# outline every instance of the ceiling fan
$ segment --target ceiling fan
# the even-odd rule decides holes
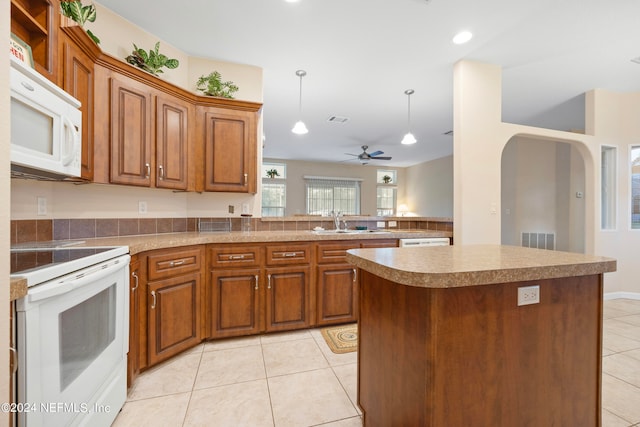
[[[361,147],[363,151],[362,153],[358,154],[344,153],[347,155],[353,156],[357,158],[363,165],[368,163],[370,159],[371,160],[390,160],[393,158],[389,156],[379,156],[385,152],[379,150],[371,153],[367,153],[368,145],[362,145]]]

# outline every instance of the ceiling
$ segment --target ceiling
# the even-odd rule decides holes
[[[404,167],[453,154],[453,137],[444,133],[453,129],[452,100],[452,71],[454,63],[464,58],[503,66],[503,121],[563,130],[584,129],[584,92],[596,88],[618,91],[640,91],[640,64],[630,61],[640,56],[640,0],[300,0],[295,4],[280,0],[194,0],[179,2],[172,0],[99,0],[101,4],[190,55],[256,66],[264,69],[264,158],[338,162],[356,158],[345,153],[359,154],[361,145],[369,145],[369,152],[380,150],[394,159],[373,161],[369,164]],[[310,131],[305,135],[294,135],[290,130],[299,117],[299,78],[295,73],[299,68],[308,72],[302,83],[302,117]],[[407,88],[416,91],[411,97],[411,131],[419,142],[409,146],[399,144],[408,127]],[[465,45],[454,45],[450,39],[461,30],[470,30],[475,36]],[[332,115],[349,119],[344,123],[327,122]]]

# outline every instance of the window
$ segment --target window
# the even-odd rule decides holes
[[[640,146],[632,146],[631,149],[631,218],[631,229],[640,229]]]
[[[377,181],[377,216],[391,216],[395,215],[396,208],[397,190],[396,182],[397,178],[397,170],[378,169],[376,183]]]
[[[617,162],[616,164],[617,151],[616,147],[602,146],[601,149],[601,228],[604,230],[612,230],[616,228],[616,216],[617,194],[616,186],[617,172]]]
[[[277,216],[284,216],[286,205],[286,164],[266,162],[262,164],[261,174],[262,178],[262,217]]]
[[[347,215],[360,215],[360,194],[361,180],[350,178],[340,178],[305,176],[306,186],[306,213],[310,215],[328,215],[333,211],[340,212]]]

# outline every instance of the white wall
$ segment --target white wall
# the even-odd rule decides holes
[[[420,216],[427,217],[445,217],[449,218],[453,217],[453,156],[449,156],[426,162],[407,168],[406,171],[405,201],[410,211]]]
[[[7,346],[9,339],[9,277],[10,271],[9,258],[10,208],[6,201],[10,199],[9,156],[10,139],[9,100],[9,55],[0,55],[0,195],[0,199],[5,203],[0,203],[0,236],[4,236],[0,241],[0,341],[3,349],[0,353],[0,389],[0,402],[9,402],[9,364]],[[0,0],[0,34],[4,34],[7,39],[10,31],[9,17],[10,13],[10,0]],[[2,412],[0,416],[0,426],[7,422],[8,413]]]
[[[586,94],[586,135],[501,123],[501,71],[499,66],[468,61],[461,61],[454,65],[454,241],[458,244],[490,243],[499,244],[501,240],[501,154],[508,141],[516,135],[520,135],[569,143],[584,158],[584,171],[572,170],[571,174],[582,174],[584,178],[584,245],[586,253],[608,256],[617,259],[618,272],[605,274],[605,293],[640,293],[640,266],[637,262],[637,249],[640,245],[640,231],[630,230],[629,207],[629,145],[640,142],[640,123],[633,119],[640,116],[640,94],[612,94],[598,89]],[[599,181],[600,177],[600,148],[601,144],[618,145],[621,170],[619,176],[619,211],[618,231],[600,231]]]
[[[125,58],[132,53],[134,42],[138,47],[148,51],[154,48],[156,42],[160,41],[160,52],[171,58],[178,59],[180,63],[179,67],[173,70],[165,68],[159,78],[196,93],[195,83],[200,76],[216,70],[220,72],[224,80],[230,80],[237,84],[240,90],[233,96],[238,99],[257,102],[263,102],[263,82],[262,69],[254,66],[217,61],[213,59],[192,57],[152,34],[147,32],[96,2],[97,18],[94,23],[89,23],[85,26],[96,34],[101,40],[100,46],[103,51],[125,62]]]

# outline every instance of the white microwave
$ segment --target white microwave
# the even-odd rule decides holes
[[[68,177],[81,177],[81,137],[82,115],[80,108],[81,103],[34,70],[12,59],[10,71],[11,119],[11,148],[10,152],[12,176],[46,179],[64,179]]]

